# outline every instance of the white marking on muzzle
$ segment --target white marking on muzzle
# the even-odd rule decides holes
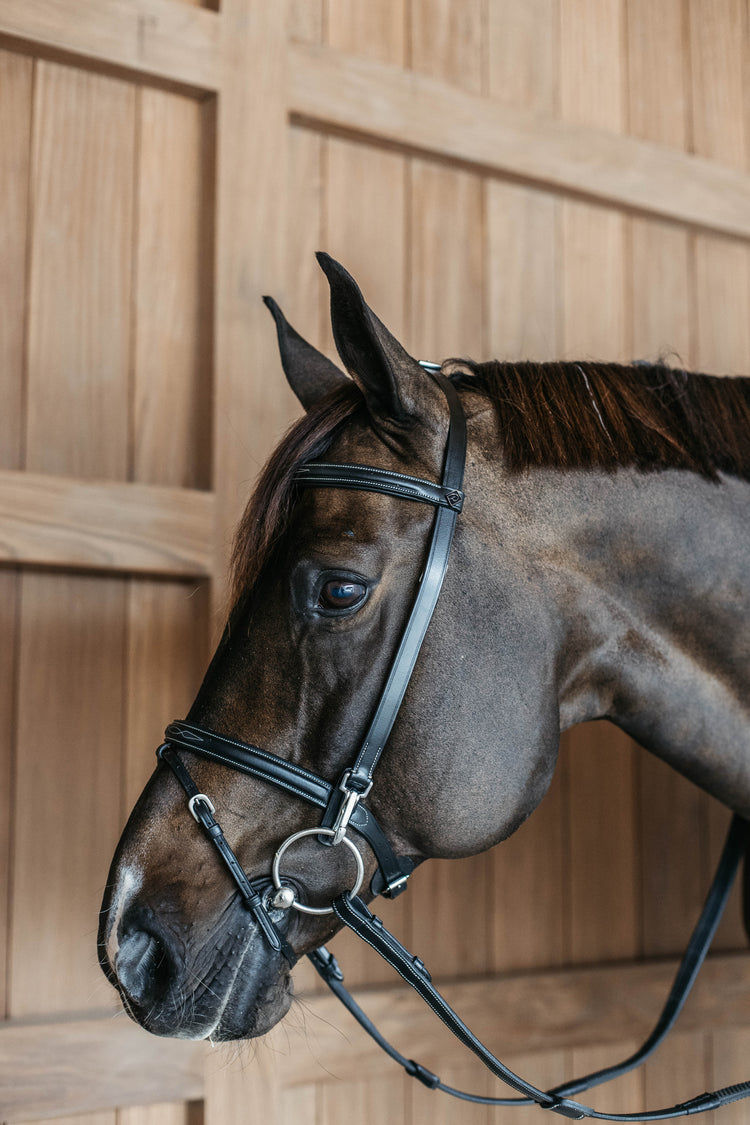
[[[113,896],[110,908],[110,923],[106,943],[106,950],[111,968],[115,970],[116,958],[120,948],[119,938],[120,922],[129,901],[140,888],[143,880],[143,874],[140,868],[132,866],[124,866],[121,871],[118,886]]]

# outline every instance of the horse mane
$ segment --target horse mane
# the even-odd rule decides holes
[[[585,362],[483,362],[460,360],[445,363],[456,385],[488,398],[495,410],[505,470],[515,473],[534,468],[614,470],[631,466],[645,472],[672,469],[689,470],[715,482],[722,473],[750,480],[750,378],[708,376],[671,368],[662,363],[625,365]],[[292,426],[264,468],[236,533],[232,562],[232,587],[235,601],[254,586],[281,543],[295,499],[294,472],[300,464],[321,457],[350,418],[366,416],[363,396],[353,381],[322,400]]]

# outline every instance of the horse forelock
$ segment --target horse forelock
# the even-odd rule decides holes
[[[301,419],[292,425],[272,454],[261,473],[236,532],[232,557],[232,594],[234,602],[253,588],[271,560],[286,531],[295,498],[294,472],[302,463],[322,457],[344,424],[365,409],[363,396],[353,381],[314,405]]]

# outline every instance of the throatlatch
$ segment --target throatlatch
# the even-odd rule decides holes
[[[650,1056],[673,1025],[694,982],[722,914],[739,862],[750,844],[750,824],[735,815],[709,894],[659,1019],[644,1044],[624,1061],[543,1092],[508,1069],[475,1037],[434,986],[423,962],[406,950],[357,896],[364,871],[359,851],[346,834],[350,829],[365,837],[378,863],[369,892],[394,897],[404,890],[414,864],[406,857],[397,857],[365,801],[373,785],[373,775],[396,718],[442,587],[459,512],[464,504],[463,477],[466,452],[466,421],[456,389],[435,364],[423,364],[444,391],[449,406],[450,422],[441,484],[365,465],[309,463],[299,467],[294,478],[298,487],[324,487],[373,491],[435,506],[436,512],[429,548],[418,591],[384,688],[362,744],[352,765],[333,783],[274,754],[186,722],[170,723],[157,756],[171,769],[188,796],[188,808],[216,848],[271,949],[293,965],[296,957],[271,915],[292,908],[310,913],[335,912],[340,921],[378,952],[424,1000],[453,1033],[495,1075],[518,1092],[519,1098],[495,1098],[469,1094],[448,1086],[424,1066],[405,1057],[384,1038],[343,986],[343,976],[334,957],[323,946],[308,955],[321,977],[370,1036],[411,1075],[431,1089],[439,1089],[463,1100],[501,1106],[536,1104],[568,1118],[622,1121],[658,1121],[703,1112],[750,1096],[750,1081],[705,1094],[668,1109],[632,1114],[604,1114],[570,1099],[570,1095],[592,1088],[637,1067]],[[272,863],[272,880],[253,887],[220,829],[210,797],[198,790],[177,748],[259,778],[322,810],[321,826],[293,834],[279,847]],[[331,907],[312,907],[298,901],[294,888],[284,883],[279,863],[289,848],[305,835],[331,846],[346,845],[356,861],[356,878],[351,891],[336,898]]]

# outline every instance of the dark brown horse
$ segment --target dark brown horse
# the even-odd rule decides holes
[[[750,814],[750,380],[690,375],[658,365],[448,363],[442,369],[458,389],[469,424],[464,504],[442,593],[367,802],[396,854],[412,861],[473,855],[508,837],[539,804],[555,768],[560,731],[585,720],[607,718],[736,812]],[[355,753],[372,713],[413,601],[433,523],[432,509],[371,492],[294,487],[297,466],[315,460],[373,466],[438,481],[447,433],[447,403],[439,387],[378,321],[345,270],[321,254],[329,281],[334,338],[350,378],[298,337],[273,304],[286,375],[307,411],[270,459],[238,532],[234,565],[234,607],[227,630],[187,721],[262,748],[335,783]],[[269,947],[205,836],[185,809],[185,795],[171,771],[159,766],[129,819],[112,867],[99,934],[102,963],[134,1019],[158,1034],[227,1039],[261,1035],[284,1015],[292,998],[288,963]],[[250,879],[268,879],[273,852],[291,833],[320,824],[320,812],[280,789],[183,751],[199,789],[210,794],[227,837]],[[289,860],[301,898],[322,905],[351,884],[351,853],[307,838]],[[338,926],[331,918],[269,908],[296,955],[321,945]],[[377,864],[362,837],[356,837],[368,884]]]

